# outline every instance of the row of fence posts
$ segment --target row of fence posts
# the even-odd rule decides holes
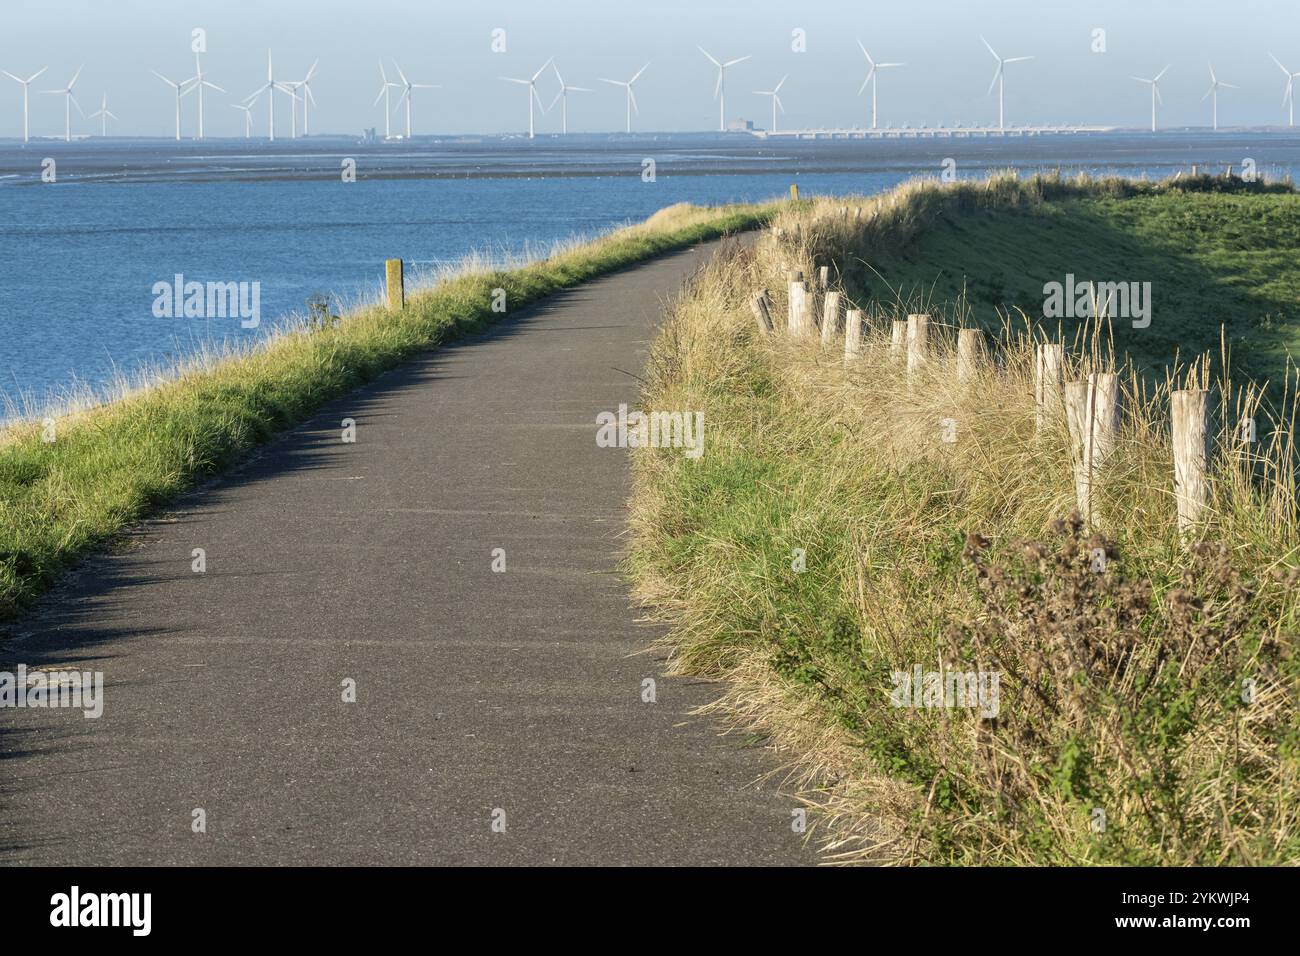
[[[1079,381],[1067,381],[1064,347],[1057,342],[1036,345],[1034,373],[1037,433],[1056,427],[1063,416],[1070,440],[1077,503],[1080,514],[1090,527],[1096,525],[1095,489],[1120,440],[1122,424],[1121,386],[1117,373],[1092,371]],[[1182,389],[1171,393],[1171,428],[1178,527],[1185,534],[1201,521],[1209,504],[1210,396],[1206,389]],[[815,289],[810,290],[801,271],[790,271],[786,333],[793,338],[809,338],[815,330],[815,302],[820,294],[822,305],[820,340],[823,347],[831,345],[843,329],[845,363],[850,363],[862,355],[865,320],[861,309],[845,309],[844,293],[829,288],[829,267],[821,266]],[[905,320],[893,320],[890,332],[890,353],[905,360],[909,377],[930,361],[930,315],[910,313]],[[957,334],[956,377],[963,384],[972,384],[989,359],[984,331],[962,328]],[[765,288],[752,295],[750,306],[763,335],[776,333],[771,296]]]

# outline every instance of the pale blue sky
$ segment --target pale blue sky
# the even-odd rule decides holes
[[[1149,93],[1129,75],[1152,76],[1168,63],[1161,125],[1209,125],[1208,64],[1212,61],[1222,80],[1241,86],[1220,95],[1221,124],[1282,124],[1284,75],[1268,58],[1269,51],[1300,72],[1300,5],[1290,0],[1096,0],[1087,4],[1024,0],[932,0],[898,3],[799,0],[650,0],[640,3],[565,0],[456,3],[420,0],[122,0],[6,0],[0,68],[24,76],[48,64],[36,88],[61,87],[84,60],[77,96],[89,114],[106,90],[121,134],[169,135],[173,124],[171,91],[148,72],[191,75],[190,30],[198,25],[209,33],[205,71],[230,94],[208,93],[208,135],[242,133],[242,116],[229,106],[263,82],[267,46],[274,49],[277,79],[298,79],[319,56],[312,131],[356,133],[366,126],[383,127],[382,108],[371,105],[379,86],[377,57],[398,61],[413,81],[441,84],[443,89],[417,91],[414,132],[508,132],[526,129],[524,90],[496,77],[528,75],[554,54],[567,82],[595,89],[570,98],[570,129],[578,132],[622,129],[623,93],[597,78],[628,76],[649,59],[653,64],[637,86],[640,130],[693,130],[715,128],[714,69],[695,47],[700,43],[720,58],[754,57],[729,71],[727,113],[768,125],[771,107],[751,90],[769,89],[785,74],[785,127],[869,125],[870,95],[856,95],[867,66],[854,40],[860,36],[877,60],[905,61],[907,66],[881,73],[880,123],[997,123],[997,95],[985,95],[996,64],[978,38],[982,32],[1004,57],[1034,55],[1034,60],[1007,66],[1007,124],[1067,122],[1139,126],[1149,122]],[[0,76],[0,137],[21,132],[21,89]],[[61,133],[63,112],[57,96],[33,96],[32,133]],[[499,26],[507,31],[508,53],[492,54],[489,33]],[[1107,53],[1092,53],[1091,32],[1106,29]],[[792,52],[791,33],[806,30],[807,53]],[[559,130],[559,109],[539,121],[539,131]],[[280,97],[276,121],[287,135],[287,99]],[[548,105],[557,85],[550,73],[541,82]],[[192,131],[196,105],[185,100],[186,134]],[[265,133],[263,105],[254,130]],[[74,115],[74,130],[91,129]]]

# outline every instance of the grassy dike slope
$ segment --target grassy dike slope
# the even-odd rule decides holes
[[[997,329],[1002,314],[1019,309],[1032,316],[1042,314],[1045,282],[1062,282],[1071,272],[1077,280],[1151,282],[1153,314],[1150,328],[1136,329],[1126,322],[1115,324],[1115,343],[1141,367],[1157,368],[1182,355],[1220,351],[1220,325],[1236,360],[1234,373],[1278,381],[1284,376],[1288,355],[1300,352],[1300,194],[1252,191],[1242,182],[1203,177],[1182,183],[1183,188],[1068,195],[1049,203],[1016,204],[984,209],[979,215],[944,213],[908,242],[874,251],[861,275],[861,301],[895,305],[901,298],[922,312],[935,303],[950,303],[967,313],[969,324]]]
[[[194,484],[239,460],[258,444],[310,415],[316,408],[417,353],[487,325],[554,292],[667,251],[761,225],[775,212],[773,206],[736,206],[711,209],[682,205],[667,208],[646,221],[517,269],[505,271],[471,271],[409,296],[404,309],[368,308],[349,315],[331,328],[286,332],[251,352],[57,422],[55,442],[43,442],[39,426],[17,426],[0,433],[0,620],[13,619],[67,565]],[[505,289],[508,310],[503,316],[490,310],[494,289]]]
[[[1246,456],[1225,445],[1213,461],[1212,523],[1184,544],[1174,521],[1166,393],[1124,374],[1128,417],[1099,498],[1100,530],[1088,531],[1076,520],[1068,435],[1059,419],[1036,433],[1032,341],[1008,331],[970,385],[957,384],[952,351],[954,303],[936,303],[931,362],[909,374],[890,348],[890,308],[871,317],[861,357],[845,363],[842,335],[830,349],[785,335],[785,269],[829,266],[850,281],[882,250],[918,247],[932,222],[955,233],[971,221],[1064,216],[1080,202],[1201,202],[1178,187],[997,178],[973,185],[912,184],[880,197],[806,203],[781,213],[756,245],[712,266],[673,308],[653,352],[643,404],[646,409],[703,411],[706,452],[694,461],[671,449],[636,451],[632,568],[642,598],[673,625],[667,640],[680,672],[728,679],[730,688],[715,708],[784,751],[833,859],[952,864],[1260,864],[1300,862],[1297,582],[1295,451],[1288,423],[1260,424],[1261,445]],[[997,674],[1001,685],[995,720],[970,707],[897,706],[895,674],[926,671]],[[747,301],[759,287],[772,291],[778,335],[760,336]],[[1071,377],[1105,365],[1076,351]],[[945,418],[955,421],[954,442],[943,440]]]

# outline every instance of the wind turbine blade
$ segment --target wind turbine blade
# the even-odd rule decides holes
[[[991,94],[1002,74],[1002,65],[1000,61],[998,66],[988,88],[986,95]]]
[[[730,67],[753,57],[751,54],[728,61],[722,65],[725,67]]]
[[[205,80],[204,85],[212,89],[225,93],[227,91],[217,85],[212,83]]]
[[[783,76],[779,83],[775,87],[773,91],[774,96],[782,87],[784,83],[788,78],[788,74],[785,76]]]
[[[1002,62],[1000,57],[984,37],[981,34],[980,38],[993,57],[1001,63]]]
[[[382,58],[378,61],[381,74],[381,82],[386,86],[388,82],[387,80],[385,68],[384,69],[382,62]]]
[[[633,83],[643,74],[650,64],[650,60],[628,81],[629,84]]]
[[[566,86],[562,89],[572,92],[588,92],[593,91],[589,88],[587,88],[572,86]]]
[[[712,98],[717,98],[722,87],[724,74],[722,66],[720,66],[717,80],[715,86],[715,90]]]
[[[629,83],[627,86],[629,99],[634,113],[639,115],[639,109],[632,86]]]
[[[620,81],[611,79],[603,78],[599,78],[601,82],[605,82],[612,85],[621,86],[627,85],[624,81]]]
[[[899,62],[897,63],[892,62],[888,63],[882,63],[876,64],[876,68],[879,69],[889,68],[905,66],[907,63]]]
[[[559,70],[558,69],[558,65],[552,63],[553,72],[555,73],[557,80],[560,84],[562,92],[565,88],[565,84]]]
[[[776,103],[780,112],[783,113],[785,112],[782,102],[779,97],[773,94]]]
[[[377,105],[384,96],[389,87],[388,88],[388,84],[385,83],[381,88],[377,96],[371,106]]]
[[[311,104],[315,107],[316,103],[314,96],[311,90],[310,86],[304,85],[304,91],[308,100],[310,100]]]
[[[1021,62],[1031,60],[1035,57],[1032,56],[1023,56],[1017,57],[1009,58],[1002,63],[1006,63]]]
[[[1153,88],[1157,102],[1162,105],[1163,103],[1163,98],[1159,90],[1158,85],[1153,83]]]
[[[394,65],[399,75],[403,84],[409,86],[409,82],[398,64],[394,60]]]
[[[1167,72],[1171,65],[1168,65],[1160,71],[1154,78],[1153,82],[1158,82],[1164,75]]]
[[[536,101],[544,114],[548,111],[546,106],[541,99],[534,84],[530,83],[529,85],[531,98]]]
[[[25,81],[7,71],[1,71],[6,76],[21,84],[25,84],[25,82],[31,82],[29,81]]]
[[[722,64],[717,60],[702,47],[697,45],[697,48],[716,66],[721,68]]]
[[[1211,87],[1203,96],[1199,102],[1204,102],[1215,90],[1215,86],[1211,86]]]
[[[554,57],[550,57],[547,62],[543,64],[541,68],[532,76],[531,81],[535,83],[540,76],[554,61]]]
[[[863,54],[869,62],[872,62],[872,59],[861,40],[857,38],[857,42]]]
[[[1223,88],[1239,89],[1240,87],[1236,85],[1224,82],[1219,82],[1218,85]]]
[[[47,71],[48,67],[42,67],[39,71],[31,76],[26,82],[31,83],[45,72]]]
[[[166,77],[156,71],[152,70],[150,71],[161,80],[174,88],[178,88],[178,84],[172,81]]]
[[[871,80],[874,73],[874,69],[869,71],[858,91],[858,95],[861,95],[862,93],[867,87]]]
[[[110,111],[106,111],[105,115],[110,118],[117,120],[119,119],[115,114]]]
[[[69,88],[67,94],[69,99],[76,108],[78,112],[84,119],[86,115],[75,97]]]
[[[1136,81],[1149,84],[1153,82],[1152,80],[1135,76],[1131,76],[1130,78]]]
[[[560,92],[556,96],[553,100],[549,107],[547,107],[547,111],[555,106],[559,101],[564,94],[565,88],[562,87]]]
[[[79,67],[70,81],[67,88],[70,90],[74,87],[81,73],[84,68],[84,64]]]
[[[304,82],[310,81],[317,69],[319,62],[318,58],[313,63],[311,67],[304,78]]]

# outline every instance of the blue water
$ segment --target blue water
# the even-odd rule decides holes
[[[957,156],[962,176],[1009,166],[1108,169],[1155,174],[1195,161],[1237,162],[1249,147],[1274,174],[1300,167],[1300,146],[1290,137],[1209,152],[1193,143],[1160,143],[1163,153],[1126,141],[1110,146],[1078,140],[1052,149],[1031,141],[909,143],[895,146],[826,144],[701,150],[661,159],[655,183],[640,180],[640,157],[664,153],[662,145],[549,149],[544,162],[510,146],[495,163],[491,149],[409,151],[388,170],[395,178],[365,178],[380,162],[358,161],[363,177],[347,185],[338,178],[338,156],[357,153],[351,144],[276,159],[276,174],[249,179],[229,172],[249,165],[226,156],[173,155],[159,143],[130,151],[129,162],[96,167],[79,152],[57,153],[62,144],[43,144],[35,153],[0,147],[0,255],[0,401],[38,406],[77,383],[94,387],[150,364],[168,363],[203,346],[248,340],[268,333],[278,317],[304,310],[307,297],[325,292],[344,302],[379,291],[385,258],[401,257],[414,267],[456,261],[472,250],[518,254],[648,216],[669,204],[756,201],[784,194],[795,181],[803,194],[872,193],[936,168],[944,156]],[[179,274],[189,281],[260,282],[262,325],[244,330],[236,319],[159,319],[153,313],[153,285]],[[37,154],[60,159],[59,183],[31,186]]]

